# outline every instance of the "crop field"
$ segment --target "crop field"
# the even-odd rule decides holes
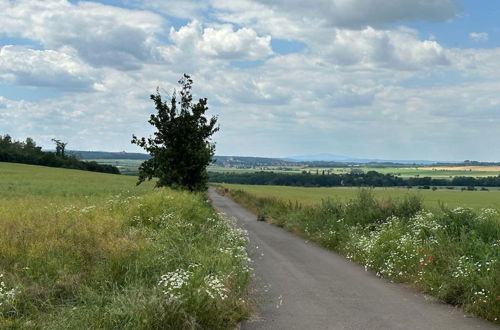
[[[438,167],[427,166],[423,167],[399,167],[395,168],[387,167],[354,167],[364,172],[373,171],[385,174],[391,174],[403,177],[418,177],[447,178],[451,178],[456,176],[477,177],[497,176],[500,175],[500,168],[496,166],[454,167]],[[348,167],[346,168],[340,168],[332,169],[332,173],[340,174],[341,173],[349,173],[353,168]]]
[[[500,191],[496,190],[484,191],[467,191],[440,189],[435,191],[401,188],[373,188],[373,192],[376,198],[391,198],[395,199],[402,198],[409,194],[415,194],[421,196],[425,206],[436,210],[442,204],[452,207],[489,208],[493,208],[500,211]],[[355,198],[359,192],[359,188],[351,187],[347,188],[316,188],[273,186],[242,185],[232,184],[223,184],[223,186],[233,190],[239,189],[259,197],[276,198],[283,201],[297,202],[303,205],[315,205],[320,204],[322,200],[331,199],[345,202]]]
[[[271,171],[281,173],[300,173],[304,171],[313,174],[331,173],[336,174],[342,174],[349,173],[353,170],[366,172],[370,171],[374,171],[385,174],[391,174],[405,178],[412,177],[427,177],[448,179],[456,176],[475,177],[479,177],[496,176],[500,175],[500,166],[494,166],[446,167],[434,167],[430,166],[414,167],[365,167],[361,166],[349,167],[336,167],[314,168],[298,166],[294,167],[280,167],[276,166],[249,168],[224,167],[216,166],[210,166],[208,170],[214,172],[226,172],[245,173],[263,171]]]
[[[129,175],[135,175],[138,173],[138,169],[144,160],[130,159],[84,159],[87,161],[94,161],[100,164],[111,165],[118,167],[118,168],[122,174]]]
[[[153,189],[153,182],[137,186],[135,177],[0,162],[0,303],[0,329],[233,329],[236,323],[248,313],[245,289],[249,276],[245,234],[234,226],[231,221],[218,215],[207,202],[205,195],[162,189]]]

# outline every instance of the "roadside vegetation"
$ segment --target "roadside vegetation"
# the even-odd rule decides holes
[[[500,240],[500,216],[498,211],[490,208],[476,209],[460,207],[434,209],[430,211],[423,208],[421,198],[416,195],[408,194],[396,199],[390,198],[376,199],[371,189],[360,189],[357,196],[347,201],[324,200],[318,205],[304,206],[296,202],[267,197],[259,197],[242,190],[219,186],[218,190],[258,214],[258,219],[270,222],[337,252],[373,271],[379,276],[410,284],[422,291],[432,295],[445,302],[462,307],[467,311],[494,322],[500,323]]]
[[[462,190],[456,187],[453,190],[445,188],[435,190],[419,189],[409,189],[402,187],[378,187],[371,189],[375,198],[380,199],[397,199],[403,197],[409,193],[417,195],[422,198],[423,207],[432,210],[440,210],[442,205],[453,208],[461,206],[479,209],[482,208],[493,208],[500,212],[500,190],[497,188],[493,188],[487,191],[474,191]],[[259,197],[268,197],[277,199],[286,202],[296,202],[305,206],[311,206],[320,205],[324,199],[332,199],[337,201],[346,203],[350,200],[355,199],[358,193],[360,188],[356,187],[300,187],[257,185],[222,184],[223,186],[233,190],[243,190]]]
[[[135,187],[136,178],[131,177],[8,163],[0,163],[0,272],[0,329],[230,329],[249,312],[244,292],[250,274],[248,260],[245,250],[246,235],[229,221],[217,215],[201,192],[197,194],[163,188],[153,190],[154,182]]]

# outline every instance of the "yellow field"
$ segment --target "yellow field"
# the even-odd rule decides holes
[[[417,168],[420,170],[427,171],[459,171],[480,172],[500,172],[500,166],[439,166],[437,167],[421,167]]]

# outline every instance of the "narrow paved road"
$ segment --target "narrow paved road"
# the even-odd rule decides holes
[[[249,321],[242,324],[242,329],[297,329],[304,330],[327,329],[420,329],[424,330],[435,329],[499,329],[499,327],[483,320],[466,316],[461,310],[436,302],[429,298],[412,290],[376,277],[373,273],[367,272],[361,267],[332,252],[328,251],[267,223],[257,221],[255,216],[231,200],[216,193],[214,188],[210,188],[210,195],[216,209],[237,220],[249,233],[250,242],[249,253],[254,262],[255,277],[252,285],[256,300],[256,315]]]

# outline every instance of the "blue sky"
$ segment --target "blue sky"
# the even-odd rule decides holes
[[[60,0],[30,1],[0,1],[0,134],[9,134],[18,140],[31,136],[42,146],[51,147],[51,137],[67,141],[70,149],[121,151],[141,151],[129,143],[132,134],[147,136],[153,132],[146,119],[154,109],[148,95],[159,86],[166,96],[176,87],[176,81],[185,72],[193,75],[195,96],[208,98],[211,113],[219,116],[220,132],[215,136],[217,154],[276,157],[301,154],[328,153],[367,158],[453,160],[470,159],[500,161],[500,77],[495,73],[500,71],[500,3],[496,1],[448,0],[317,0],[308,2],[297,0],[169,0],[137,0],[88,2]]]

